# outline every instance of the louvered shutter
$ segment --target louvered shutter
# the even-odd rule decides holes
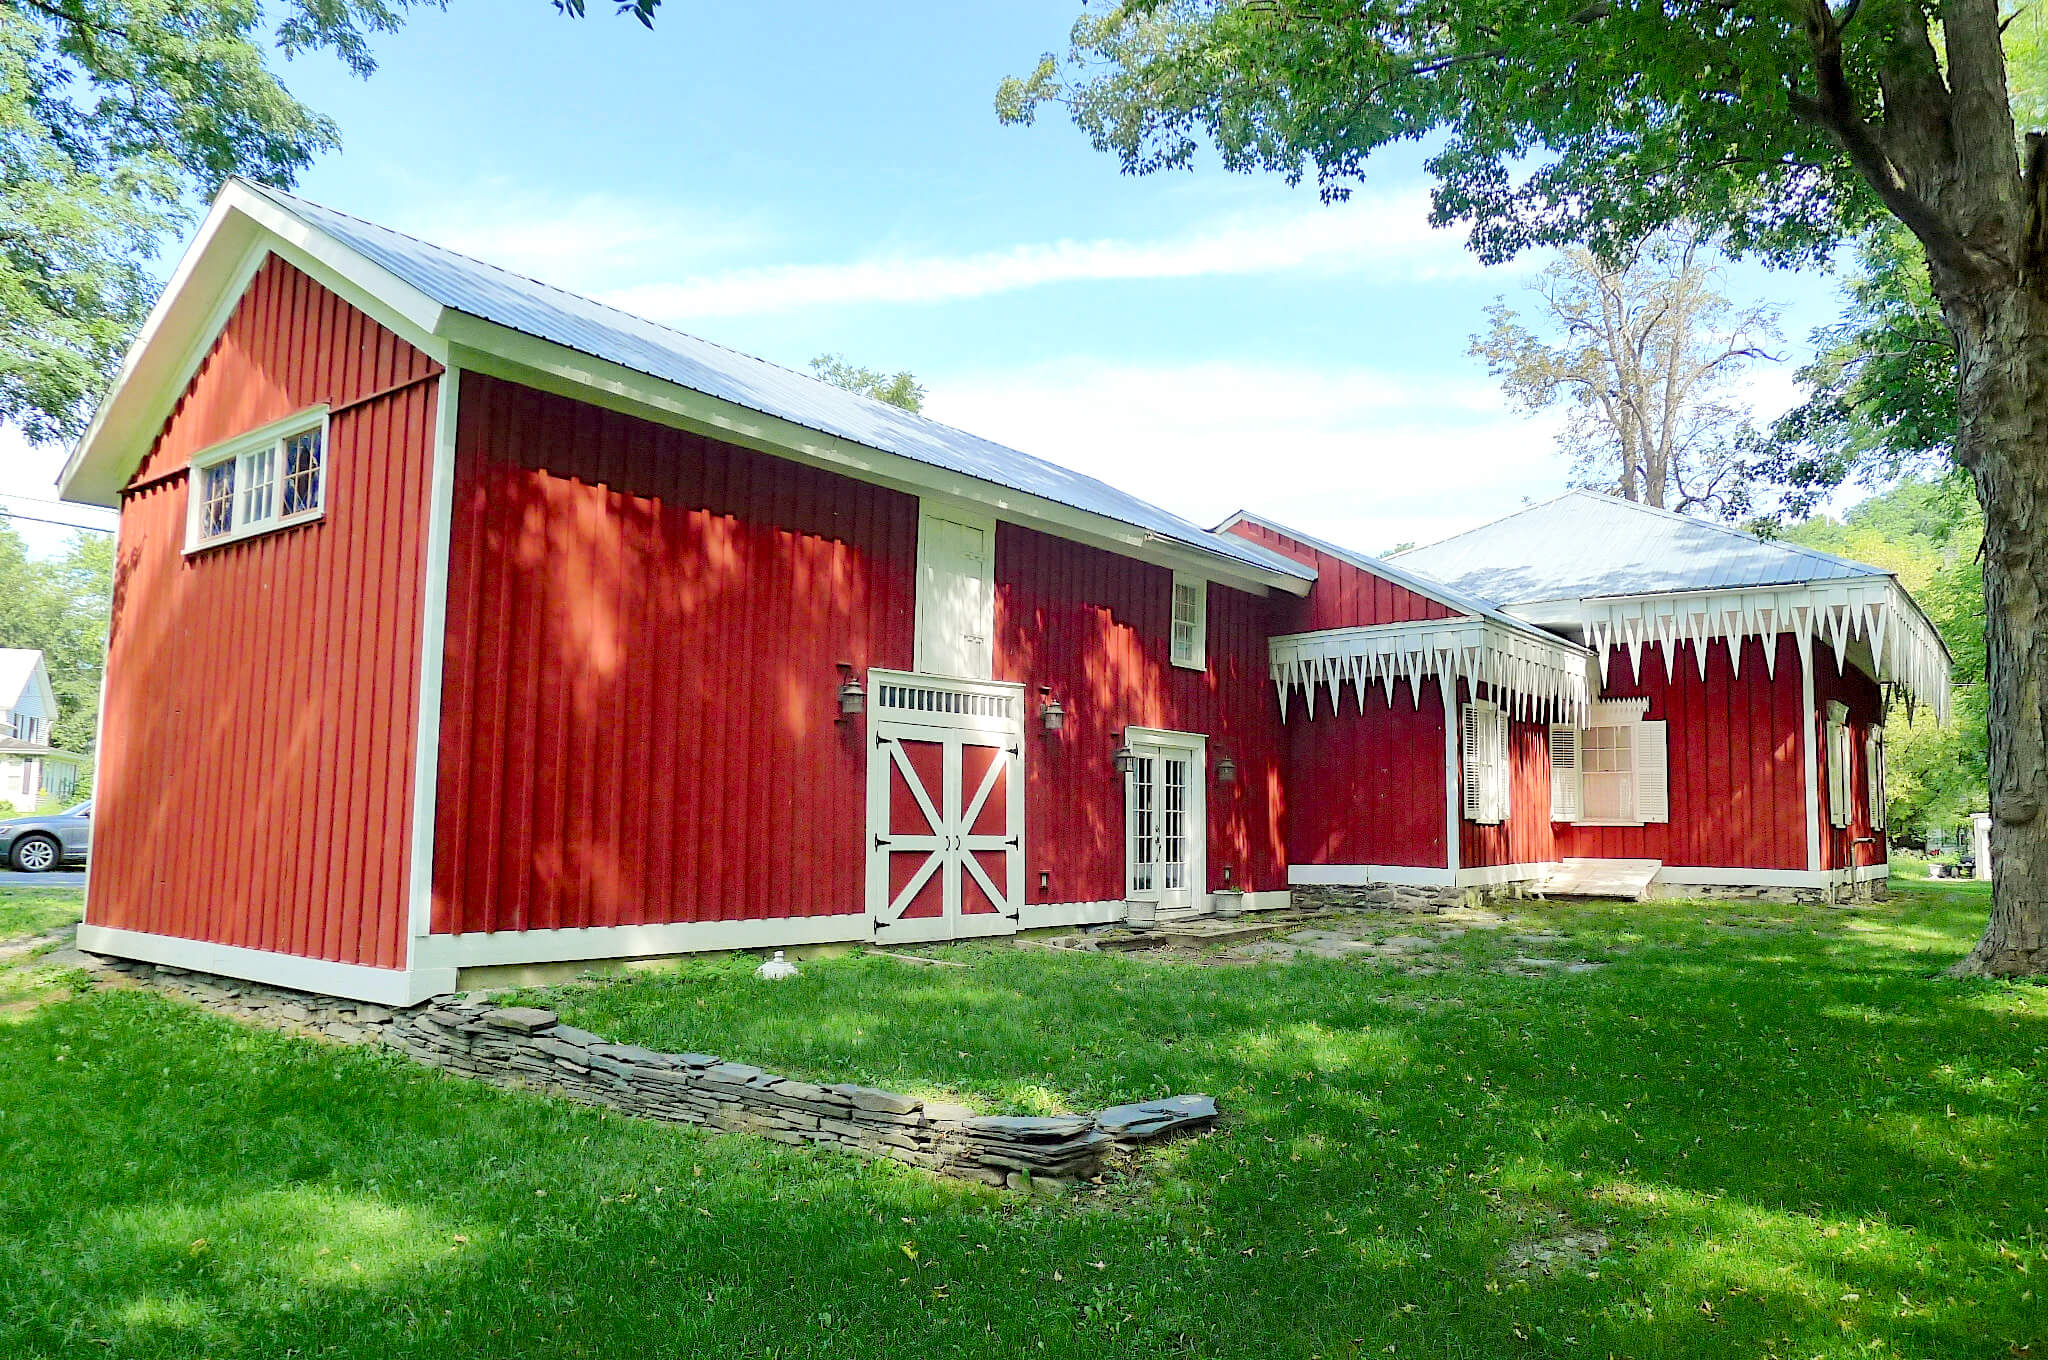
[[[1849,825],[1849,729],[1842,723],[1828,723],[1827,728],[1827,820],[1830,825]]]
[[[1460,735],[1463,814],[1466,820],[1477,822],[1484,820],[1483,796],[1484,766],[1483,747],[1481,739],[1481,704],[1469,703],[1460,710]]]
[[[1552,725],[1549,730],[1549,753],[1551,777],[1551,821],[1556,822],[1575,822],[1582,815],[1582,786],[1578,754],[1579,750],[1578,729],[1568,725]]]
[[[1669,823],[1667,723],[1663,721],[1644,721],[1634,725],[1634,756],[1636,819],[1644,823]]]
[[[1870,825],[1881,832],[1888,826],[1884,731],[1881,726],[1873,726],[1865,736],[1865,753]]]
[[[1493,797],[1490,808],[1492,822],[1501,823],[1509,819],[1511,808],[1511,793],[1510,720],[1507,711],[1496,708],[1493,717],[1494,728]]]

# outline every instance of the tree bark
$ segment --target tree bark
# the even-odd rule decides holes
[[[1985,515],[1984,561],[1989,707],[1993,908],[1985,933],[1972,953],[1950,971],[1957,976],[2019,977],[2048,974],[2048,710],[2048,505],[2048,304],[2022,282],[2000,298],[1944,299],[1958,341],[1960,386],[1957,461],[1971,472]]]

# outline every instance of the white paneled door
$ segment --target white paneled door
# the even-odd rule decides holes
[[[1160,912],[1193,912],[1207,905],[1204,784],[1205,739],[1197,734],[1129,729],[1125,739],[1133,758],[1126,779],[1126,895],[1129,900],[1154,903]]]
[[[1024,790],[1022,732],[1013,715],[1021,711],[1022,699],[1010,686],[962,687],[908,677],[876,681],[877,707],[869,733],[868,900],[877,942],[913,942],[1014,934],[1023,894]]]

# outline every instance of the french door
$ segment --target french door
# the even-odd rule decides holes
[[[1022,898],[1024,797],[1021,688],[995,685],[967,686],[933,677],[891,676],[875,680],[876,709],[869,725],[868,903],[877,942],[917,942],[1015,933]]]
[[[1197,734],[1127,728],[1125,743],[1131,751],[1131,767],[1126,776],[1126,895],[1128,900],[1154,903],[1161,912],[1192,912],[1206,906],[1206,813],[1204,795],[1205,739]]]

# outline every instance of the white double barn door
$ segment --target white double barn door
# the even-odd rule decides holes
[[[914,942],[1014,934],[1023,898],[1024,868],[1023,687],[879,672],[870,673],[875,704],[870,724],[868,808],[868,904],[877,942]]]

